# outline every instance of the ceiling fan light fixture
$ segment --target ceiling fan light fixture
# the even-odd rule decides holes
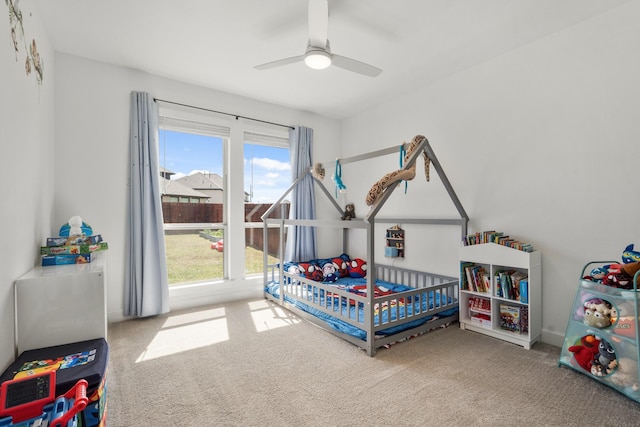
[[[322,50],[313,50],[306,53],[304,60],[305,64],[310,68],[319,70],[328,68],[331,65],[332,61],[330,54]]]

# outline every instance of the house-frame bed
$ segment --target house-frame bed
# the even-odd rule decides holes
[[[348,220],[309,220],[284,218],[284,209],[277,210],[286,196],[309,174],[317,186],[332,203],[341,218],[344,212],[321,181],[310,172],[296,179],[280,198],[262,217],[264,225],[264,297],[365,350],[369,356],[374,356],[377,349],[458,320],[458,278],[386,265],[375,262],[375,224],[428,224],[461,227],[461,237],[467,234],[468,218],[427,139],[423,137],[421,141],[405,158],[404,170],[414,167],[418,156],[426,155],[446,189],[459,214],[460,218],[383,218],[378,215],[380,210],[400,181],[393,182],[377,197],[365,217]],[[284,259],[285,229],[294,226],[309,226],[323,228],[342,229],[343,256],[348,254],[348,243],[350,231],[356,229],[366,230],[366,254],[367,272],[365,278],[357,279],[345,278],[333,283],[327,283],[309,278],[288,270]],[[279,233],[279,264],[268,265],[269,247],[269,230],[276,228]],[[398,146],[338,160],[342,164],[366,160],[371,158],[398,152]],[[359,292],[352,292],[355,287]]]

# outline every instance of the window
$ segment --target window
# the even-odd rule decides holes
[[[162,178],[161,185],[168,276],[170,286],[208,282],[226,277],[223,246],[226,228],[225,223],[225,146],[228,142],[229,128],[169,117],[161,116],[159,134],[160,162]]]
[[[250,132],[244,132],[244,174],[245,208],[245,275],[263,273],[264,258],[263,254],[264,242],[263,223],[261,217],[283,194],[291,182],[291,170],[288,137],[284,134],[279,136]],[[278,234],[275,230],[268,233],[269,247],[275,251],[278,246]],[[275,255],[270,249],[270,255]],[[271,259],[275,263],[275,258]]]

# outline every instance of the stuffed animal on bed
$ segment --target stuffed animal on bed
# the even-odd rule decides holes
[[[355,278],[365,278],[367,271],[367,266],[366,262],[362,259],[357,258],[350,260],[348,267],[348,273],[350,277]]]
[[[322,277],[322,282],[335,282],[340,278],[337,266],[332,262],[327,262],[321,266],[323,279]]]

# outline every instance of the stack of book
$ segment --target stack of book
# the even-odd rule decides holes
[[[483,266],[468,262],[461,263],[461,289],[481,293],[489,293],[491,288],[489,272],[487,272]]]
[[[485,231],[466,235],[462,242],[466,246],[478,244],[490,243],[494,243],[509,247],[526,252],[533,252],[534,250],[533,246],[529,243],[522,242],[512,238],[508,235],[506,235],[502,232],[492,231]]]
[[[528,277],[523,272],[515,270],[509,270],[507,271],[498,271],[495,275],[496,296],[524,303],[528,303]]]
[[[101,235],[93,235],[91,236],[74,236],[70,237],[66,236],[54,237],[47,238],[46,242],[46,246],[42,246],[40,252],[42,256],[42,266],[62,265],[71,264],[83,264],[91,262],[95,256],[95,252],[106,250],[108,249],[107,242],[104,242]]]

